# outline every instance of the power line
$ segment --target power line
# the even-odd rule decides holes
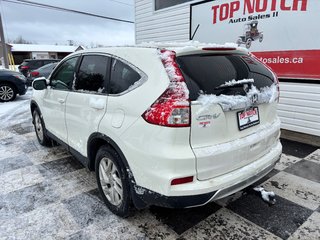
[[[66,12],[70,12],[84,15],[94,17],[106,19],[114,21],[129,23],[134,23],[133,21],[116,18],[104,16],[96,14],[86,12],[70,9],[65,8],[61,7],[54,6],[46,4],[38,3],[30,1],[24,0],[14,0],[16,1],[10,0],[0,0],[3,1],[11,3],[24,5],[37,7],[54,10]]]
[[[135,5],[132,4],[124,3],[125,2],[114,0],[108,0],[114,2],[121,4],[126,5],[131,7]]]

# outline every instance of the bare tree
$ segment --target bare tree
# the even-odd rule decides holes
[[[11,42],[15,44],[33,44],[36,42],[29,41],[25,39],[20,35],[21,36],[19,36],[14,40],[8,42]]]

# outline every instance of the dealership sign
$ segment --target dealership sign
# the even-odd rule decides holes
[[[252,52],[262,61],[272,67],[281,78],[310,79],[320,79],[320,35],[319,30],[320,14],[320,0],[240,0],[216,0],[214,1],[205,1],[197,3],[191,5],[190,14],[190,39],[202,42],[219,43],[233,42],[240,46],[247,48]]]

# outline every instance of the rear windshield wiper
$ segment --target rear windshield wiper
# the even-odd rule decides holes
[[[247,84],[252,85],[250,84],[254,83],[254,79],[244,79],[242,80],[232,80],[228,82],[225,82],[225,83],[218,86],[214,88],[215,90],[229,88],[233,88],[231,87]]]

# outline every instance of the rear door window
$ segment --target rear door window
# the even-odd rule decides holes
[[[106,87],[106,83],[108,82],[109,75],[108,71],[110,63],[110,58],[106,56],[96,55],[91,55],[87,56],[84,56],[80,66],[74,88],[76,90],[89,91],[93,91],[101,93],[105,92]]]
[[[139,73],[138,73],[128,65],[119,60],[115,59],[113,59],[111,71],[111,76],[110,80],[109,93],[112,94],[118,94],[123,92],[127,90],[132,86],[138,81],[139,81],[141,77]]]
[[[188,56],[181,56],[176,59],[184,76],[190,92],[190,100],[196,100],[200,93],[220,95],[222,94],[227,95],[244,95],[246,94],[242,86],[236,85],[231,88],[224,88],[218,89],[219,86],[233,80],[254,79],[253,85],[260,89],[267,86],[271,86],[274,82],[274,78],[271,72],[262,64],[253,58],[247,55],[192,55]]]

